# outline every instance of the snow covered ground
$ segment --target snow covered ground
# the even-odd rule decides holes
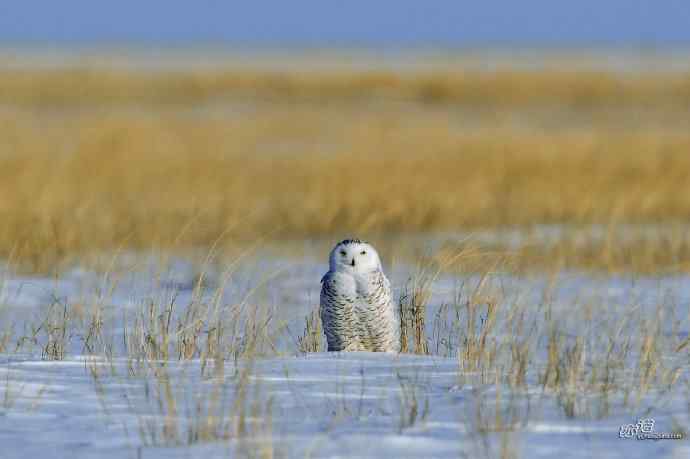
[[[427,317],[428,339],[456,341],[457,346],[433,345],[429,356],[358,353],[297,353],[296,337],[302,333],[304,318],[318,303],[319,281],[326,265],[309,259],[258,258],[237,268],[229,277],[210,269],[202,297],[209,298],[220,290],[223,303],[249,298],[251,303],[265,303],[276,329],[285,331],[273,355],[208,364],[199,359],[166,362],[150,361],[134,370],[120,345],[127,314],[133,315],[149,302],[173,299],[181,306],[193,301],[199,268],[182,260],[174,260],[163,270],[155,263],[141,262],[105,275],[77,268],[55,280],[4,272],[0,297],[0,330],[11,329],[13,334],[0,357],[0,458],[83,458],[287,457],[626,457],[690,458],[689,439],[656,441],[618,438],[621,426],[653,418],[655,433],[687,432],[690,425],[690,361],[687,347],[663,356],[672,383],[642,391],[613,390],[605,401],[598,393],[576,393],[570,408],[563,395],[547,390],[537,377],[548,361],[547,342],[536,338],[524,385],[510,386],[491,374],[461,370],[457,353],[463,338],[461,331],[448,329],[434,334],[434,323],[454,312],[441,305],[464,304],[481,282],[479,276],[440,276],[434,284]],[[593,277],[580,273],[566,273],[554,279],[543,276],[520,277],[496,273],[481,294],[499,301],[496,336],[510,331],[507,317],[516,310],[540,323],[545,301],[566,334],[564,339],[583,337],[585,343],[599,343],[597,335],[630,316],[630,348],[645,348],[634,338],[654,322],[673,344],[688,338],[690,277],[680,276],[654,278],[634,276]],[[33,334],[38,344],[13,351],[16,334],[32,335],[49,305],[81,305],[85,310],[93,303],[104,304],[103,321],[115,324],[107,330],[115,349],[111,358],[86,354],[79,323],[71,324],[65,359],[56,361],[42,359],[42,331]],[[401,290],[413,270],[403,265],[388,268],[396,291]],[[594,368],[601,349],[587,348],[583,363]],[[630,353],[630,388],[636,387],[632,367],[639,355]]]
[[[3,368],[8,371],[11,405],[0,417],[0,441],[3,458],[52,457],[57,458],[108,457],[226,457],[251,451],[259,458],[267,451],[277,456],[302,457],[499,457],[502,441],[507,442],[507,451],[520,457],[659,457],[690,458],[690,445],[687,440],[645,441],[619,438],[620,425],[637,422],[633,413],[617,413],[605,419],[567,419],[539,389],[530,389],[514,401],[518,413],[504,416],[516,416],[515,432],[482,434],[477,423],[476,405],[480,403],[489,418],[495,417],[496,387],[457,386],[457,361],[443,358],[356,353],[350,354],[320,354],[257,361],[252,383],[258,385],[259,411],[265,415],[270,404],[270,429],[265,426],[247,428],[256,441],[243,444],[236,439],[178,446],[143,445],[140,430],[147,416],[161,416],[156,403],[146,398],[144,381],[131,376],[104,376],[101,398],[82,359],[74,358],[53,363],[16,358],[4,359]],[[196,421],[195,398],[207,394],[213,381],[195,379],[197,361],[188,364],[182,377],[180,368],[173,368],[176,396],[180,401],[181,424]],[[647,412],[641,408],[637,415],[655,419],[656,432],[671,432],[673,419],[687,423],[687,400],[678,399]],[[232,407],[232,377],[228,376],[223,401]],[[179,442],[184,443],[187,429],[180,427]],[[505,398],[498,398],[498,403],[509,403]]]

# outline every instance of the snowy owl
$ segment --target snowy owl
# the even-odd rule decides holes
[[[330,253],[329,262],[329,270],[321,279],[320,313],[324,331],[328,341],[328,351],[367,351],[400,352],[399,324],[391,297],[390,283],[384,274],[378,254],[370,244],[356,239],[347,239],[337,244]]]

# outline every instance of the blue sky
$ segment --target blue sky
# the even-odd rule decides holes
[[[299,46],[318,47],[404,47],[521,46],[636,46],[658,47],[690,45],[690,0],[530,0],[516,1],[478,0],[473,2],[446,0],[334,0],[254,1],[238,2],[214,0],[136,0],[105,1],[91,0],[0,0],[0,45],[31,44],[73,45],[120,44],[167,46],[215,44],[234,46],[285,47]]]

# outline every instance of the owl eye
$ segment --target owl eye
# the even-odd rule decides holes
[[[364,250],[360,252],[360,255],[366,255],[366,250],[365,252]]]
[[[346,252],[343,250],[341,250],[340,253],[341,256],[346,256]]]

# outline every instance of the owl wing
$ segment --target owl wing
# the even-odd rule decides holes
[[[353,341],[353,322],[352,305],[348,303],[338,295],[337,290],[334,284],[334,275],[330,270],[321,279],[322,286],[320,298],[320,315],[324,333],[326,336],[328,344],[328,351],[339,351],[344,349],[349,343]]]

